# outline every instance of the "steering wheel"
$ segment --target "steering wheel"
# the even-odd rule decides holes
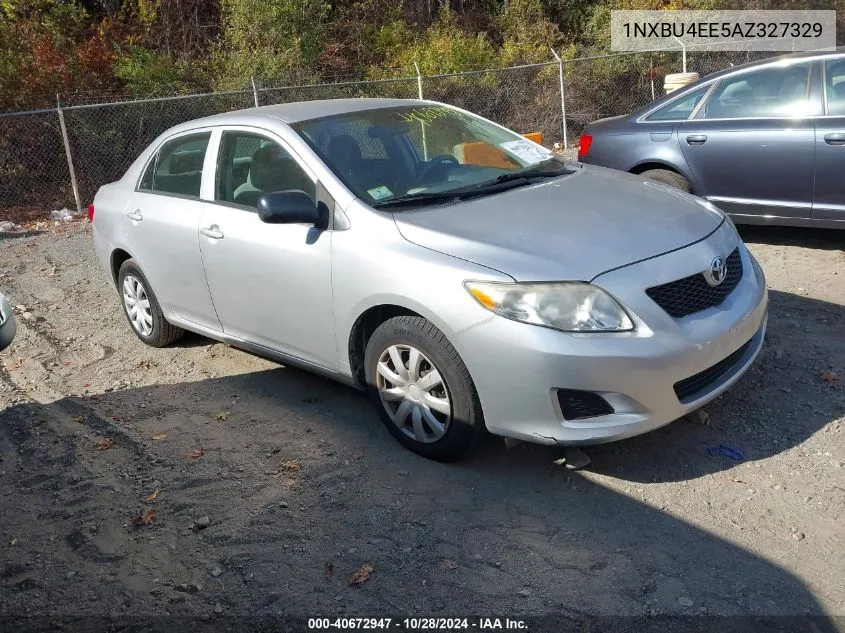
[[[441,154],[430,159],[427,164],[423,167],[418,176],[419,180],[424,182],[436,169],[448,169],[448,168],[460,165],[460,163],[454,156],[446,154]]]

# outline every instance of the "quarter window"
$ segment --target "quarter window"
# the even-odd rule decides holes
[[[834,59],[826,62],[825,69],[826,84],[825,89],[827,104],[827,113],[830,115],[841,116],[845,116],[845,59]]]
[[[203,165],[211,132],[199,134],[182,136],[165,143],[147,167],[139,185],[140,190],[194,197],[199,197]]]
[[[723,80],[705,105],[703,119],[762,118],[795,117],[814,114],[814,108],[808,97],[810,63],[803,63],[786,66],[771,66]]]
[[[688,119],[710,86],[704,86],[662,107],[651,114],[645,119],[649,121],[657,121],[684,120]]]
[[[314,183],[288,151],[278,143],[261,136],[249,133],[231,131],[222,133],[218,162],[214,200],[255,208],[260,197],[266,193],[294,190],[303,191],[316,201],[316,188]]]

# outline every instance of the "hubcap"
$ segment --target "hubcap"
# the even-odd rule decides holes
[[[137,278],[132,275],[128,275],[124,278],[123,285],[123,299],[127,314],[134,329],[141,335],[146,337],[152,333],[153,326],[153,322],[150,304],[146,291],[143,285]]]
[[[439,371],[430,359],[417,349],[408,345],[393,345],[386,349],[378,360],[376,381],[381,402],[394,424],[408,437],[422,443],[432,443],[443,437],[451,421],[451,403],[446,386]]]

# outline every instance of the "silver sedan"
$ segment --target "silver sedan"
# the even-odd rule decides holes
[[[144,343],[167,346],[188,329],[282,362],[296,364],[367,390],[386,427],[405,447],[432,459],[455,460],[466,452],[484,429],[501,436],[546,444],[590,444],[625,438],[663,426],[721,394],[743,374],[760,350],[766,326],[767,295],[763,273],[724,214],[711,203],[645,178],[563,160],[526,138],[462,109],[427,101],[353,99],[278,105],[218,115],[183,124],[166,131],[142,153],[120,181],[101,187],[90,209],[96,254],[116,287],[131,328]]]

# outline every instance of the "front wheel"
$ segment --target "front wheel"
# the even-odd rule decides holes
[[[422,317],[401,316],[387,320],[376,329],[368,343],[365,355],[365,369],[368,393],[385,426],[403,446],[425,457],[439,461],[456,461],[474,445],[484,426],[480,402],[468,370],[457,352],[442,332]]]

